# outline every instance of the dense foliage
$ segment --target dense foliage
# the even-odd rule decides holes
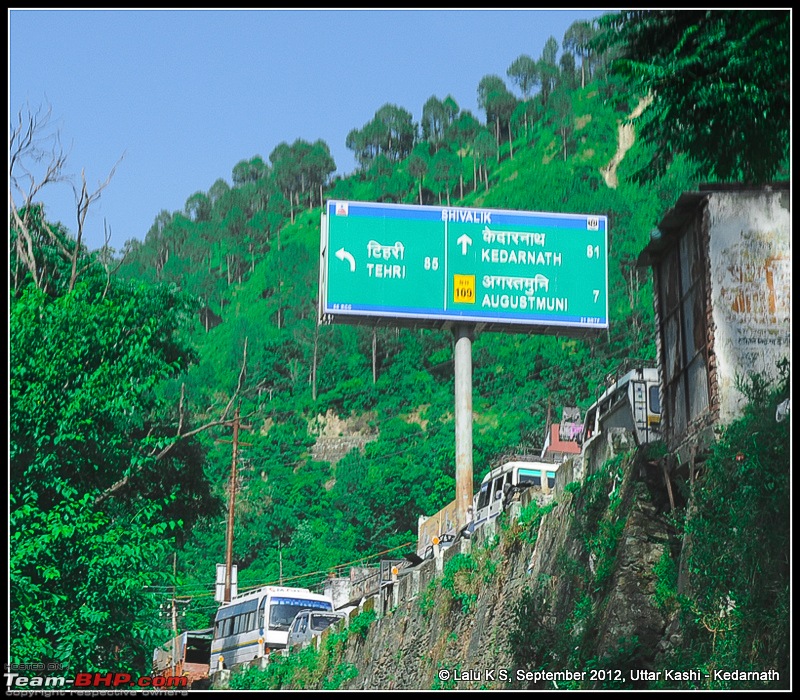
[[[780,380],[771,387],[762,377],[751,377],[746,388],[749,400],[742,417],[726,427],[703,466],[695,486],[692,509],[685,516],[682,535],[686,546],[685,565],[688,585],[678,588],[676,579],[665,576],[665,605],[678,608],[685,631],[685,646],[668,661],[675,668],[700,668],[706,671],[737,669],[746,672],[776,671],[784,688],[791,676],[789,667],[790,579],[790,431],[789,421],[776,421],[775,406],[789,395],[788,363],[782,366]],[[735,687],[747,688],[776,687],[757,678]],[[727,688],[731,685],[712,676],[708,688]]]
[[[51,273],[48,294],[26,279],[11,296],[9,335],[10,349],[10,555],[12,662],[60,662],[73,672],[125,667],[140,668],[153,651],[153,608],[145,586],[166,582],[163,563],[181,527],[189,527],[214,503],[202,470],[203,454],[197,442],[181,441],[161,459],[158,454],[175,441],[171,409],[158,400],[157,389],[164,380],[185,370],[193,356],[179,334],[191,309],[189,300],[172,288],[109,280],[101,266],[93,263],[71,291],[60,288],[58,275]],[[57,272],[60,262],[51,256],[45,268]]]
[[[613,68],[632,80],[643,92],[652,94],[655,103],[639,118],[642,138],[657,147],[647,173],[662,174],[676,152],[688,153],[707,171],[721,180],[764,183],[788,171],[790,123],[790,10],[628,10],[599,19],[603,30],[595,40],[600,48],[619,52]]]

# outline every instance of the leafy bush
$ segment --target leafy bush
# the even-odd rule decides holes
[[[688,663],[704,663],[710,668],[753,670],[775,669],[780,673],[781,687],[788,681],[790,600],[790,452],[789,421],[775,421],[775,406],[788,395],[788,369],[784,364],[777,384],[771,385],[762,377],[752,377],[746,388],[749,400],[741,417],[726,427],[703,464],[694,491],[694,506],[685,524],[686,542],[690,544],[685,555],[689,577],[688,599],[683,607],[690,653]],[[737,684],[736,688],[776,687],[774,683],[763,684],[757,680]],[[728,681],[713,687],[732,687]]]
[[[475,574],[477,570],[477,564],[473,558],[462,553],[457,553],[445,564],[441,581],[442,588],[449,591],[452,595],[454,600],[461,604],[461,611],[464,615],[469,612],[477,599],[477,578]]]

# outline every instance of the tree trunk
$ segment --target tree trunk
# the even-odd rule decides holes
[[[281,316],[282,306],[282,265],[281,242],[281,228],[278,226],[278,245],[277,249],[278,261],[278,300],[277,323],[278,330],[280,330],[282,326]]]

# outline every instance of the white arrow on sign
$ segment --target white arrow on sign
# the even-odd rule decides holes
[[[473,242],[471,238],[467,234],[463,234],[462,236],[457,239],[457,244],[461,245],[462,249],[462,255],[466,255],[468,246],[472,244]]]
[[[343,261],[346,260],[350,263],[350,271],[353,272],[355,271],[356,264],[353,256],[343,248],[340,248],[335,254],[337,258]]]

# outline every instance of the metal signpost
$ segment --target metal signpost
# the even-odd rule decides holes
[[[456,481],[459,527],[465,525],[472,492],[472,335],[479,330],[578,336],[589,336],[608,328],[607,221],[606,216],[514,211],[492,209],[404,205],[328,200],[322,214],[319,313],[322,322],[421,326],[452,329],[455,336]]]

